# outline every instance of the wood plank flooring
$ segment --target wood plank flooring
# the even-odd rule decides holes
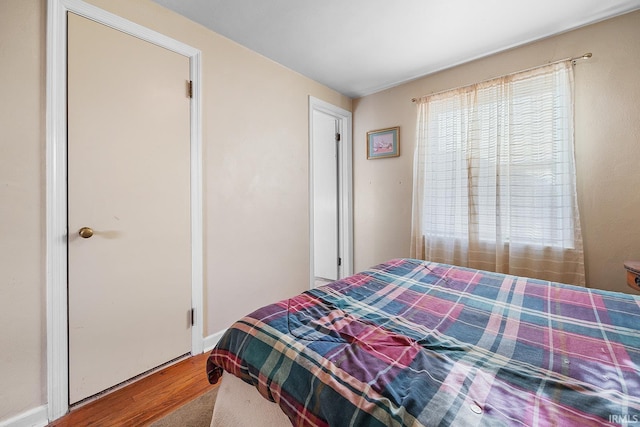
[[[217,386],[208,384],[205,365],[209,352],[203,354],[191,357],[141,379],[91,402],[81,406],[63,417],[50,423],[47,427],[114,426],[145,426],[161,418],[181,406]]]

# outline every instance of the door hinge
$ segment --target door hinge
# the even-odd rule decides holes
[[[191,311],[191,326],[194,326],[195,324],[195,308],[192,308]]]
[[[339,141],[337,142],[341,141],[341,135],[340,133],[336,133],[336,141]]]
[[[188,81],[187,84],[187,88],[188,96],[189,98],[193,98],[193,83],[192,81]]]
[[[338,266],[341,266],[342,261],[340,256],[339,258],[338,256]]]

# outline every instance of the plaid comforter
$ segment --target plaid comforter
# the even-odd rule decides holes
[[[408,259],[397,259],[347,278],[260,309],[236,322],[225,334],[208,359],[207,370],[210,382],[216,382],[225,370],[257,388],[264,397],[277,403],[296,426],[499,426],[640,425],[640,297]]]

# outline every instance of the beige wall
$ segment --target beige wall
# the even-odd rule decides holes
[[[44,78],[45,60],[45,10],[41,1],[1,0],[0,5],[0,421],[9,415],[19,413],[43,404],[46,399],[46,380],[45,359],[46,341],[44,269],[44,198],[45,82]]]
[[[93,4],[197,48],[203,52],[203,82],[205,245],[205,336],[218,332],[242,315],[259,306],[300,292],[308,288],[309,273],[308,170],[308,96],[311,95],[351,111],[351,100],[222,37],[147,0],[90,0]],[[0,422],[46,403],[46,330],[44,262],[45,176],[44,162],[45,144],[45,76],[46,0],[0,0],[0,220]]]
[[[588,284],[592,287],[634,293],[626,286],[623,262],[628,259],[640,259],[640,170],[638,166],[640,149],[640,12],[635,12],[463,65],[375,94],[354,101],[354,221],[355,269],[359,270],[392,257],[409,256],[410,235],[412,164],[415,141],[416,108],[411,98],[484,80],[561,59],[592,52],[594,58],[579,62],[575,69],[575,133],[579,207],[581,212]],[[392,159],[366,160],[365,137],[367,131],[397,125],[401,127],[401,157]]]

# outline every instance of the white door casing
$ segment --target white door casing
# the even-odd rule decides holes
[[[50,420],[57,419],[69,410],[68,384],[67,285],[67,202],[66,179],[67,169],[66,56],[67,12],[72,12],[128,34],[189,57],[189,73],[193,86],[193,97],[190,102],[190,185],[191,267],[192,306],[195,310],[194,323],[191,335],[191,354],[200,354],[203,350],[203,294],[202,156],[201,125],[201,52],[196,49],[79,0],[48,0],[47,53],[46,210],[47,371],[48,416]]]
[[[327,117],[336,121],[340,139],[337,150],[338,162],[337,166],[338,198],[338,253],[341,260],[341,264],[338,269],[338,279],[353,274],[353,256],[352,171],[352,113],[348,111],[314,97],[309,96],[309,182],[310,224],[310,287],[314,287],[316,274],[315,269],[315,232],[314,215],[316,202],[315,197],[314,167],[315,123],[316,117],[324,121]]]

